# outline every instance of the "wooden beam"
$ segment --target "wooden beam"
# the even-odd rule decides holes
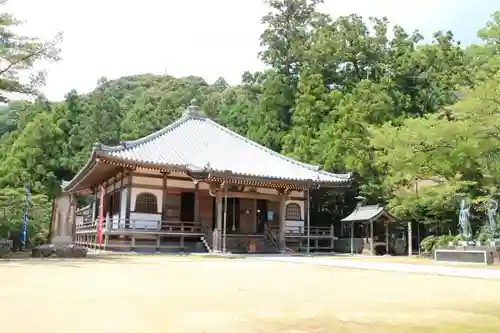
[[[280,196],[278,196],[279,200],[279,251],[283,253],[286,251],[286,243],[285,224],[286,206],[285,204],[286,198],[285,194]]]
[[[411,221],[409,222],[408,223],[408,256],[412,256],[412,225]]]
[[[213,249],[217,251],[222,251],[221,242],[222,230],[223,210],[222,197],[221,192],[217,192],[216,201],[217,211],[216,216],[217,220],[215,237],[212,241],[216,243],[216,248]]]
[[[370,239],[371,237],[370,245],[371,255],[374,255],[374,224],[372,220],[370,223]]]
[[[163,173],[162,176],[162,221],[167,221],[168,204],[167,197],[168,199],[167,179],[168,174],[167,173]]]
[[[122,206],[123,183],[124,177],[124,169],[122,169],[122,173],[120,179],[119,199],[119,209],[118,222],[119,226],[121,223],[122,215],[121,211],[122,212],[121,208]]]
[[[127,191],[126,204],[125,223],[125,227],[128,228],[130,227],[130,216],[131,206],[130,208],[131,202],[131,197],[132,187],[130,186],[132,183],[132,172],[130,169],[128,172],[128,182],[129,186]]]
[[[260,193],[256,192],[227,192],[228,197],[244,199],[269,200],[268,201],[278,202],[281,200],[281,196],[269,194]],[[285,196],[285,200],[287,200],[290,198],[287,196]]]
[[[199,205],[200,198],[199,187],[199,183],[196,183],[195,186],[195,196],[194,201],[195,199],[194,208],[194,219],[197,223],[200,220],[199,215],[199,210],[200,212]]]
[[[166,172],[161,172],[161,175],[144,173],[137,172],[133,172],[133,176],[135,177],[154,178],[158,179],[162,179],[164,178],[164,174],[169,174]],[[191,178],[187,176],[185,177],[175,176],[169,175],[167,178],[171,180],[176,180],[183,181],[192,182],[192,180]]]
[[[385,229],[385,236],[386,250],[386,254],[389,254],[389,225],[386,221],[386,223],[384,223]]]

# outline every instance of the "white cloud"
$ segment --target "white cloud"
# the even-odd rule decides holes
[[[144,73],[168,73],[175,76],[198,75],[211,82],[222,76],[232,83],[238,83],[244,70],[256,70],[263,67],[257,57],[259,49],[259,35],[262,30],[260,18],[267,11],[261,0],[143,0],[139,1],[125,0],[91,0],[81,1],[55,0],[12,0],[8,8],[19,18],[27,21],[24,31],[47,38],[59,31],[64,32],[64,41],[61,47],[63,60],[48,67],[48,81],[44,91],[50,99],[62,99],[65,93],[74,88],[81,93],[93,89],[99,77],[116,78],[124,75]],[[335,16],[356,12],[364,16],[388,16],[391,21],[412,29],[440,21],[438,17],[448,10],[451,0],[421,0],[416,7],[403,1],[389,0],[355,0],[345,1],[326,0],[323,9]]]

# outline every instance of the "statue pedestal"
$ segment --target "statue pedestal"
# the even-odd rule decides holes
[[[496,249],[500,248],[500,239],[493,239],[495,240],[490,240],[489,243],[490,246],[494,248],[498,248]]]
[[[473,241],[459,241],[458,244],[458,246],[465,247],[475,246],[475,242]]]

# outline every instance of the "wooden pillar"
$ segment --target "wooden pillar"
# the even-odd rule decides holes
[[[281,252],[286,252],[285,225],[286,212],[285,199],[286,199],[285,195],[281,195],[280,197],[279,210],[280,213],[279,218],[279,251]]]
[[[370,221],[370,239],[371,237],[370,246],[371,255],[374,255],[374,225],[373,221],[374,220]]]
[[[98,213],[98,187],[94,187],[93,192],[93,199],[91,221],[93,221],[95,220]]]
[[[330,226],[330,238],[331,236],[330,242],[330,246],[331,252],[334,252],[334,242],[335,238],[334,233],[334,226],[333,222]]]
[[[132,184],[132,172],[130,169],[128,172],[128,185],[126,201],[125,223],[125,229],[131,228],[130,227],[130,220],[131,204]]]
[[[167,177],[168,175],[165,171],[161,174],[163,175],[162,190],[162,221],[167,221],[168,217],[168,203],[167,198],[168,194],[167,181]],[[160,229],[161,231],[161,227],[160,225]]]
[[[408,222],[408,256],[412,256],[412,226],[411,222]]]
[[[307,222],[307,250],[306,248],[307,253],[310,253],[310,232],[311,228],[310,213],[310,186],[307,190],[306,203],[305,207],[307,211],[307,216],[306,214]]]
[[[119,209],[117,226],[120,227],[123,216],[122,218],[122,208],[121,210],[122,204],[123,195],[122,197],[123,189],[124,176],[125,176],[123,169],[122,171],[120,181],[119,196]]]
[[[221,246],[222,226],[223,212],[223,208],[222,197],[221,192],[217,192],[216,197],[217,214],[216,216],[217,220],[215,237],[213,241],[217,246],[215,250],[220,252],[222,250]]]
[[[108,215],[105,220],[104,233],[104,249],[105,251],[108,247],[109,241],[109,233],[110,225],[112,225],[113,221],[113,217],[109,217],[109,215]]]
[[[258,224],[257,217],[257,210],[258,206],[257,203],[257,199],[252,199],[252,204],[251,223],[252,229],[249,231],[254,232],[258,231],[257,230],[257,222]]]
[[[351,254],[354,254],[354,223],[352,220],[350,223],[350,229],[351,243],[350,241]]]
[[[387,222],[383,225],[385,225],[385,236],[386,250],[386,254],[389,254],[389,226]]]
[[[199,185],[197,182],[195,185],[195,191],[194,196],[195,194],[194,203],[194,222],[200,222],[199,209],[200,196],[199,193]]]

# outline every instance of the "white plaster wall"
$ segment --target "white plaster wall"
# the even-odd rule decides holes
[[[133,181],[134,185],[139,184],[151,185],[162,186],[163,182],[162,178],[154,178],[133,176]],[[175,187],[195,189],[195,185],[193,181],[189,180],[184,181],[180,180],[167,179],[167,187]],[[159,171],[139,168],[136,171],[139,173],[159,176],[162,175]],[[258,193],[277,195],[276,189],[272,188],[256,188]],[[304,191],[291,191],[290,196],[294,197],[305,198]],[[186,177],[185,173],[177,172],[173,172],[168,174],[169,176],[178,177]],[[199,185],[199,189],[208,190],[210,186],[206,183],[200,182]]]
[[[95,215],[96,217],[96,213],[98,209],[98,203],[99,197],[97,197],[97,201],[93,201],[92,204],[91,215],[92,213],[91,217],[93,220]],[[94,196],[93,199],[95,198]]]
[[[120,208],[120,212],[121,220],[117,222],[117,227],[121,228],[125,228],[126,209],[127,201],[127,196],[128,192],[130,189],[128,188],[124,188],[121,192],[120,203],[121,207]]]
[[[130,210],[133,211],[135,207],[135,205],[136,199],[138,194],[147,192],[155,195],[157,199],[157,213],[161,213],[162,203],[162,190],[158,189],[150,189],[134,187],[135,188],[131,188],[131,205]]]
[[[155,230],[158,228],[159,223],[161,220],[161,214],[155,214],[135,213],[131,212],[130,217],[131,221],[130,224],[130,228],[140,229]]]
[[[81,216],[77,215],[76,218],[75,222],[77,226],[83,225],[83,216]]]
[[[142,177],[138,176],[133,176],[132,182],[134,186],[139,186],[142,184],[144,185],[163,186],[163,179],[159,178]],[[167,181],[167,187],[175,187],[191,189],[195,189],[195,185],[193,181],[189,180],[183,181],[185,180],[169,179]],[[208,188],[208,184],[203,184],[206,185],[207,190]]]
[[[120,218],[119,214],[116,214],[111,217],[109,215],[105,217],[105,226],[103,226],[104,228],[108,227],[117,228],[125,228],[124,218],[124,216],[120,222]]]

